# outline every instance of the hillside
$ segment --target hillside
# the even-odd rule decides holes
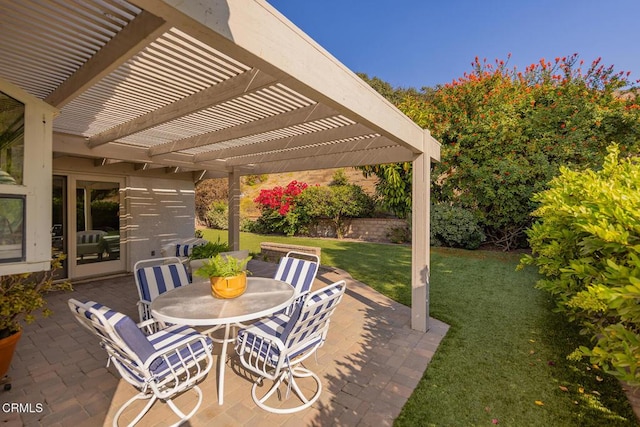
[[[251,175],[241,178],[241,199],[240,203],[241,217],[254,219],[260,217],[260,212],[253,201],[259,194],[262,189],[269,189],[279,186],[284,187],[294,180],[312,185],[328,185],[332,180],[335,173],[338,169],[325,169],[312,171],[284,173],[258,176]],[[226,179],[218,179],[214,180],[206,180],[196,187],[196,209],[200,218],[204,217],[204,213],[209,205],[213,200],[226,199],[227,185]],[[371,195],[375,194],[375,186],[376,178],[364,178],[361,172],[353,168],[342,168],[347,178],[349,183],[360,185],[364,191]]]
[[[247,185],[247,179],[242,179],[241,189],[242,193],[241,204],[241,216],[249,218],[258,218],[260,214],[253,201],[258,195],[262,189],[270,189],[277,186],[285,186],[294,180],[312,185],[328,185],[332,180],[333,176],[338,169],[325,169],[319,170],[265,175],[261,180],[256,180],[255,184],[251,185]],[[375,187],[376,177],[368,178],[363,177],[362,172],[353,168],[342,168],[350,183],[360,185],[364,191],[371,195],[375,194]]]

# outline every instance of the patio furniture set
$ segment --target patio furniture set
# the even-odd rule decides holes
[[[248,277],[246,291],[235,299],[222,299],[212,296],[210,282],[190,281],[185,264],[173,256],[141,261],[135,264],[135,279],[140,298],[138,303],[140,323],[136,323],[129,317],[97,302],[68,299],[69,307],[78,321],[97,336],[108,357],[124,380],[140,391],[120,407],[113,420],[114,427],[127,407],[139,400],[149,401],[129,424],[134,425],[146,414],[157,400],[165,401],[179,419],[177,426],[192,417],[201,405],[204,396],[198,385],[213,367],[213,347],[221,344],[217,375],[218,403],[223,405],[224,379],[228,343],[234,344],[241,364],[255,379],[251,392],[255,405],[267,411],[279,414],[293,413],[309,407],[319,398],[322,388],[320,377],[302,365],[326,340],[330,318],[346,289],[345,280],[339,281],[312,292],[311,287],[319,268],[319,257],[290,251],[280,261],[274,278]],[[185,414],[172,400],[190,389],[197,395],[195,406]],[[272,402],[283,395],[288,398],[292,390],[300,401],[293,407]],[[307,385],[301,387],[297,381],[302,378],[313,380],[311,396]],[[274,383],[266,392],[265,379]],[[284,384],[287,392],[279,392]],[[221,338],[215,331],[223,331]]]

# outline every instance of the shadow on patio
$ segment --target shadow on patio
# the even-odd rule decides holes
[[[323,382],[323,395],[310,409],[291,415],[276,415],[259,410],[251,399],[251,382],[227,368],[224,405],[218,406],[214,369],[201,385],[205,399],[197,414],[184,425],[199,426],[219,425],[346,426],[378,426],[391,425],[417,384],[449,326],[434,319],[430,320],[431,330],[425,334],[410,329],[410,309],[385,297],[363,284],[354,280],[345,271],[321,267],[314,288],[343,279],[347,281],[346,295],[333,316],[327,341],[318,352],[317,363],[312,357],[305,365],[318,374]],[[136,392],[132,387],[120,379],[115,369],[106,367],[106,352],[99,346],[96,338],[83,329],[73,318],[66,304],[69,297],[92,299],[137,318],[137,294],[132,275],[74,285],[74,293],[56,294],[47,299],[54,315],[26,327],[10,371],[13,387],[11,391],[2,392],[2,402],[31,403],[30,410],[21,414],[0,412],[0,421],[6,425],[45,426],[92,426],[110,423],[118,407]],[[140,426],[168,425],[176,421],[175,416],[164,404],[157,403],[141,421]],[[277,265],[252,260],[248,268],[257,276],[272,277]],[[194,394],[187,392],[175,401],[182,407],[190,407]],[[126,411],[121,420],[127,423],[131,418]],[[237,371],[233,353],[231,363]],[[142,407],[133,404],[134,411]]]

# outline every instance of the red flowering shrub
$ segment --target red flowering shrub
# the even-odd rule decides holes
[[[293,211],[295,204],[296,197],[302,193],[308,186],[306,183],[300,182],[293,180],[285,187],[277,186],[268,190],[261,190],[258,196],[254,200],[261,210],[261,215],[256,224],[256,231],[270,233],[284,233],[288,235],[294,235],[298,227],[297,215]]]
[[[261,190],[258,196],[254,201],[264,213],[265,210],[272,211],[277,211],[280,215],[285,216],[293,206],[295,197],[299,195],[302,191],[309,186],[305,183],[293,180],[285,187],[277,186],[269,190]]]

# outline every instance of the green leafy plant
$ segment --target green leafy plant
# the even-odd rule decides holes
[[[221,242],[219,238],[216,242],[207,242],[206,244],[193,247],[189,256],[190,260],[210,258],[222,252],[226,252],[230,251],[230,246],[225,242]]]
[[[51,270],[42,272],[15,274],[0,276],[0,340],[17,332],[21,329],[23,322],[29,324],[35,320],[34,312],[39,310],[44,318],[52,313],[46,306],[45,295],[50,292],[61,290],[69,291],[73,289],[68,281],[54,283],[54,272],[61,268],[63,257],[55,257],[51,262]]]
[[[219,254],[204,261],[203,265],[194,272],[196,276],[205,278],[214,277],[230,277],[235,276],[246,270],[246,266],[251,257],[240,259],[230,256],[224,256]]]
[[[220,200],[212,202],[206,214],[206,218],[210,227],[212,228],[225,230],[228,229],[228,217],[229,211],[228,202],[225,200]]]
[[[341,185],[319,186],[309,187],[298,196],[294,213],[298,215],[296,219],[300,228],[309,224],[318,219],[328,219],[336,231],[337,238],[342,238],[346,231],[350,218],[370,216],[374,206],[373,202],[360,186],[352,184]]]
[[[446,203],[473,211],[490,243],[507,250],[516,249],[527,244],[524,232],[531,224],[530,214],[537,206],[530,196],[546,189],[548,181],[557,176],[561,165],[577,168],[595,167],[601,164],[610,141],[618,141],[623,152],[636,153],[640,151],[640,100],[628,75],[605,65],[598,59],[589,64],[579,60],[577,54],[548,61],[543,59],[521,70],[507,66],[508,60],[492,63],[476,58],[472,70],[452,82],[433,89],[426,88],[419,93],[400,89],[394,90],[373,79],[368,81],[418,124],[428,129],[441,144],[441,161],[433,166],[431,191],[433,202]],[[367,166],[363,173],[379,177],[376,190],[383,203],[401,217],[406,216],[411,208],[411,163]]]
[[[407,226],[405,227],[394,227],[389,230],[387,234],[387,238],[393,243],[401,244],[403,243],[407,243],[411,241],[411,229]]]
[[[552,181],[549,189],[534,196],[540,206],[533,214],[540,219],[527,231],[533,254],[522,258],[521,264],[534,264],[545,277],[536,285],[554,295],[559,310],[584,327],[584,332],[593,336],[594,348],[581,347],[571,356],[575,358],[587,356],[591,362],[600,365],[608,372],[632,384],[640,385],[640,162],[638,158],[619,159],[620,152],[618,146],[611,146],[602,167],[599,171],[574,171],[561,167],[561,175]]]
[[[431,245],[438,246],[454,247],[468,249],[477,249],[484,240],[485,236],[477,220],[471,212],[461,208],[444,204],[436,204],[431,207],[431,218],[430,229]]]

